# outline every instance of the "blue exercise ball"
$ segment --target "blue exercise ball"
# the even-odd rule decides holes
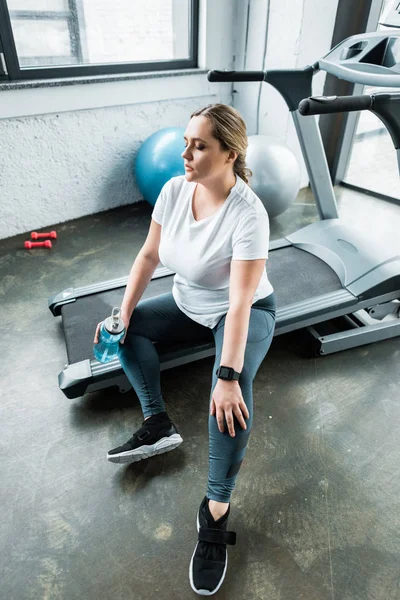
[[[250,135],[248,139],[248,146],[246,156],[246,163],[253,174],[249,181],[249,185],[261,200],[270,218],[274,218],[284,212],[295,200],[299,191],[301,182],[301,173],[299,164],[293,151],[283,142],[271,136],[265,135]]]
[[[135,174],[138,187],[145,200],[154,206],[161,190],[164,184],[173,177],[185,174],[184,163],[183,159],[181,155],[185,147],[184,138],[184,128],[172,127],[161,129],[146,139],[140,147],[136,157],[135,166]]]

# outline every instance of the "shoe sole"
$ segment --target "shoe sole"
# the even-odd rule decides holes
[[[191,559],[189,570],[189,578],[191,587],[193,591],[200,595],[209,596],[215,594],[220,588],[224,580],[226,574],[228,562],[228,553],[226,550],[226,557],[225,568],[220,581],[215,589],[211,591],[203,589],[196,589],[194,585],[192,572],[193,574],[193,560],[197,549],[198,543],[197,543]],[[197,531],[198,533],[200,528],[199,519],[199,511],[197,514]]]
[[[182,437],[178,434],[174,434],[170,436],[162,438],[152,445],[144,445],[133,450],[111,455],[107,454],[108,461],[116,463],[131,463],[140,461],[162,453],[168,452],[178,447],[183,441]]]

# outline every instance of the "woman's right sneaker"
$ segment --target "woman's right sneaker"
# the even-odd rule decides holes
[[[107,455],[107,459],[112,462],[119,463],[131,463],[173,450],[179,446],[183,441],[174,424],[170,421],[166,412],[162,412],[152,416],[144,421],[142,425],[125,444],[109,451]]]

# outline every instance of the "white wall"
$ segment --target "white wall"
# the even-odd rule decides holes
[[[329,51],[333,33],[338,0],[264,0],[245,0],[239,4],[240,15],[238,19],[239,29],[236,39],[236,69],[259,70],[286,68],[300,68],[313,63]],[[257,133],[276,137],[287,143],[295,153],[302,168],[302,188],[308,184],[308,177],[293,122],[285,102],[279,93],[268,84],[250,83],[252,84],[235,84],[234,103],[245,119],[248,126],[248,134],[252,135]],[[313,94],[322,94],[325,78],[325,73],[319,73],[314,78]],[[246,24],[247,14],[249,14],[249,33],[246,44],[244,32]]]
[[[266,84],[261,87],[259,124],[256,118],[259,84],[236,84],[232,101],[231,84],[211,84],[204,73],[187,75],[90,84],[0,91],[0,239],[141,200],[132,172],[134,157],[141,142],[154,131],[167,126],[185,126],[192,110],[210,102],[233,103],[242,113],[248,125],[249,135],[257,132],[274,135],[286,141],[302,161],[295,133],[284,101],[276,91]],[[200,68],[254,69],[302,66],[313,62],[329,50],[338,0],[270,0],[270,4],[265,0],[200,0]],[[250,20],[246,44],[246,22],[248,4]],[[309,182],[303,165],[303,186]],[[322,77],[314,91],[322,91]]]
[[[157,130],[167,126],[186,126],[189,114],[204,103],[214,102],[218,100],[215,95],[195,98],[77,111],[0,121],[0,135],[2,146],[8,150],[0,159],[2,200],[0,226],[0,237],[3,238],[27,231],[37,230],[51,224],[65,221],[141,200],[141,195],[134,181],[133,172],[134,158],[142,141]]]

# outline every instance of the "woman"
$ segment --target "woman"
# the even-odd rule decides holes
[[[275,327],[275,296],[265,269],[269,243],[269,222],[267,213],[261,201],[248,185],[245,157],[247,145],[246,126],[240,114],[229,105],[215,104],[201,109],[192,114],[184,135],[185,149],[182,154],[186,175],[173,178],[165,184],[155,205],[148,237],[132,268],[121,308],[121,315],[127,330],[120,354],[120,362],[140,401],[145,419],[141,427],[127,443],[108,452],[108,460],[115,462],[132,462],[174,449],[183,441],[176,428],[168,418],[160,387],[160,364],[154,341],[182,342],[215,340],[216,354],[210,400],[209,431],[209,472],[207,492],[200,505],[197,517],[198,540],[190,565],[189,576],[192,589],[201,595],[211,595],[219,589],[225,576],[227,565],[226,544],[235,544],[235,533],[226,531],[230,507],[230,499],[245,452],[252,425],[253,411],[252,384],[259,367],[270,347]],[[139,301],[159,262],[176,273],[172,292]]]

